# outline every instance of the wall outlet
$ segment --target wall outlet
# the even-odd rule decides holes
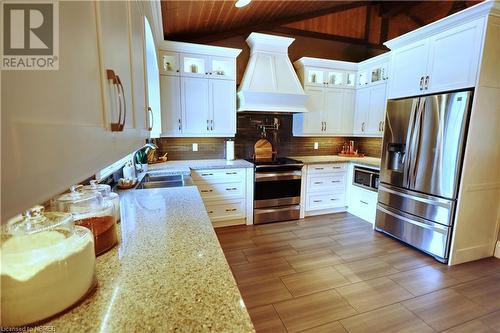
[[[197,152],[198,150],[198,144],[197,143],[193,143],[192,146],[192,150],[193,152]]]
[[[318,150],[319,148],[319,142],[314,142],[314,150]]]

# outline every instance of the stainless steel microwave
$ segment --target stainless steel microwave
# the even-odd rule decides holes
[[[364,188],[369,190],[376,191],[378,190],[379,182],[379,171],[374,169],[367,168],[355,166],[353,176],[353,185]]]

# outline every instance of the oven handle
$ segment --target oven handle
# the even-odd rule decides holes
[[[301,171],[293,171],[291,172],[278,172],[270,173],[272,172],[266,173],[255,173],[255,181],[258,182],[272,181],[287,180],[292,180],[301,179]]]

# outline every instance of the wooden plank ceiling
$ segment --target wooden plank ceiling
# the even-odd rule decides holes
[[[314,0],[304,1],[300,0],[282,1],[254,0],[246,7],[236,8],[231,0],[177,1],[163,0],[162,5],[163,26],[165,39],[190,42],[209,43],[236,36],[246,35],[253,31],[275,32],[295,36],[302,36],[364,45],[376,48],[385,48],[381,45],[384,41],[398,36],[473,5],[480,1],[336,1]]]

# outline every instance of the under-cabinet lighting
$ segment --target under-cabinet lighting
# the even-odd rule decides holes
[[[237,0],[235,4],[235,7],[239,8],[243,7],[247,5],[252,1],[250,0]]]

